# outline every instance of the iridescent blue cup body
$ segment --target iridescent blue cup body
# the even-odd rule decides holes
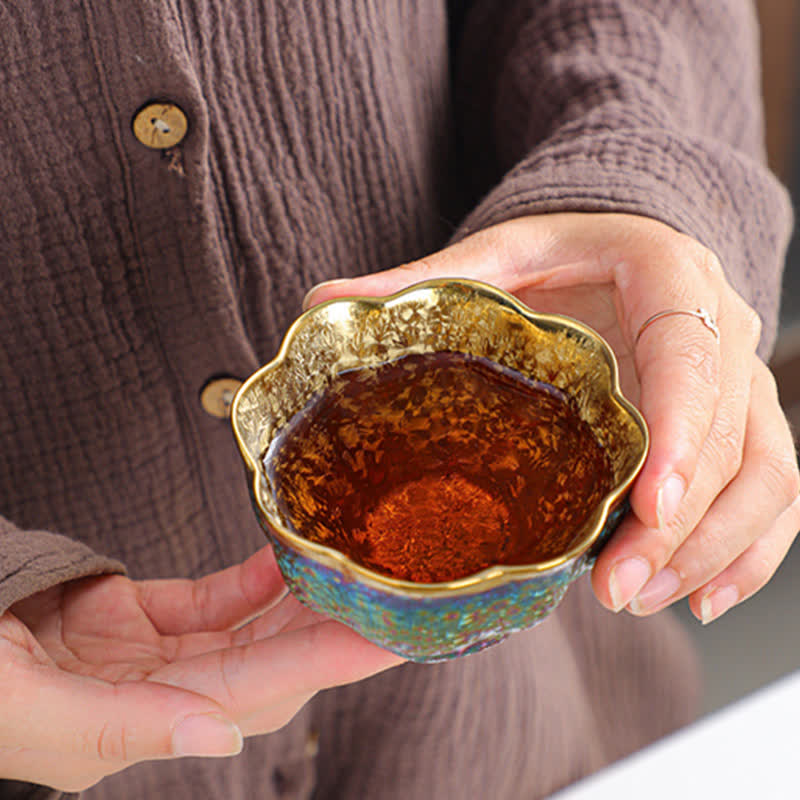
[[[421,662],[435,662],[477,652],[501,641],[511,633],[531,627],[549,615],[562,599],[572,582],[592,565],[594,558],[588,553],[532,576],[492,583],[487,575],[476,592],[467,592],[462,589],[447,593],[439,592],[415,594],[411,589],[397,593],[352,577],[345,577],[341,571],[284,544],[265,524],[264,528],[273,544],[280,569],[292,593],[308,607],[344,622],[366,638],[410,660]],[[610,517],[598,540],[602,545],[615,527],[628,505],[624,503]]]
[[[278,565],[290,590],[301,602],[350,626],[367,639],[412,661],[438,661],[476,652],[541,621],[557,606],[573,581],[591,567],[598,554],[627,511],[629,490],[646,457],[649,436],[643,418],[619,391],[616,360],[601,336],[575,320],[552,314],[536,314],[502,291],[476,282],[439,280],[419,284],[387,298],[348,298],[323,304],[302,315],[288,332],[278,356],[248,379],[238,392],[232,407],[233,432],[246,465],[255,512],[275,551]],[[282,513],[263,461],[271,442],[300,410],[342,370],[379,365],[408,354],[424,352],[460,352],[483,357],[535,379],[549,383],[569,394],[611,459],[615,486],[592,511],[568,550],[547,562],[519,565],[495,565],[464,578],[443,583],[415,583],[385,576],[359,565],[343,553],[305,538]]]

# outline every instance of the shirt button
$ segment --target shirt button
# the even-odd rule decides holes
[[[148,104],[139,110],[134,117],[132,124],[134,134],[140,143],[152,149],[167,149],[178,145],[184,138],[188,129],[188,121],[182,109],[172,103],[161,102]]]
[[[230,409],[235,393],[243,383],[239,379],[224,377],[211,380],[202,389],[200,395],[200,401],[203,408],[209,415],[219,418],[226,419],[230,417]]]

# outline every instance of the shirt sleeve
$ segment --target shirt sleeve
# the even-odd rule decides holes
[[[0,614],[4,613],[14,603],[35,593],[67,581],[95,575],[125,572],[124,566],[116,560],[99,555],[81,543],[60,535],[43,531],[32,531],[22,530],[0,516]],[[17,781],[5,780],[0,777],[0,800],[68,800],[79,796],[74,794],[66,794],[48,787]]]
[[[95,575],[125,572],[124,566],[118,561],[95,553],[84,544],[52,532],[21,530],[0,516],[0,614],[4,613],[14,603],[35,593],[67,581]],[[4,797],[0,791],[0,800]]]
[[[776,332],[781,273],[793,219],[787,192],[765,166],[757,22],[752,3],[737,0],[516,0],[510,13],[498,14],[495,0],[476,0],[466,15],[456,54],[456,115],[472,196],[481,198],[461,226],[457,237],[522,214],[562,211],[625,212],[653,217],[700,241],[718,256],[732,285],[758,312],[765,324],[759,351],[763,358],[771,351]]]

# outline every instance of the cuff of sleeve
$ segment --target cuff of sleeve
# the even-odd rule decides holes
[[[22,531],[0,519],[0,613],[4,613],[9,607],[19,600],[64,582],[90,576],[125,572],[124,566],[116,560],[99,555],[83,544],[60,535],[41,531]]]
[[[505,176],[502,182],[470,213],[454,236],[456,240],[490,225],[527,214],[572,211],[629,213],[652,217],[698,240],[718,256],[733,287],[757,310],[765,326],[758,354],[766,358],[775,340],[782,268],[792,226],[792,212],[787,191],[763,165],[715,141],[678,139],[668,131],[592,131],[539,147]]]

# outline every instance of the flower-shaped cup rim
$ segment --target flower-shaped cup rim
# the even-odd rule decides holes
[[[561,314],[534,311],[510,294],[498,288],[476,280],[440,278],[419,282],[391,294],[382,296],[356,295],[332,299],[319,304],[302,313],[288,329],[276,356],[251,375],[238,390],[231,405],[231,423],[238,448],[252,479],[252,494],[263,521],[267,523],[272,534],[282,540],[285,546],[340,573],[344,580],[357,581],[395,595],[414,598],[444,597],[482,592],[503,584],[527,579],[557,571],[589,552],[603,531],[612,508],[627,491],[642,468],[649,449],[649,431],[643,416],[621,392],[617,359],[608,343],[598,332],[573,317]],[[363,303],[374,308],[386,308],[421,292],[442,291],[452,286],[467,288],[486,299],[502,302],[530,323],[576,331],[599,344],[599,350],[608,365],[610,377],[609,396],[634,422],[643,435],[641,452],[626,476],[609,491],[595,510],[595,524],[560,556],[545,561],[519,565],[493,565],[459,579],[436,583],[417,583],[384,575],[359,564],[340,551],[312,541],[291,530],[262,503],[261,483],[267,483],[262,463],[263,453],[253,453],[247,444],[238,423],[239,407],[251,389],[285,360],[293,340],[315,315],[326,314],[332,307]]]

